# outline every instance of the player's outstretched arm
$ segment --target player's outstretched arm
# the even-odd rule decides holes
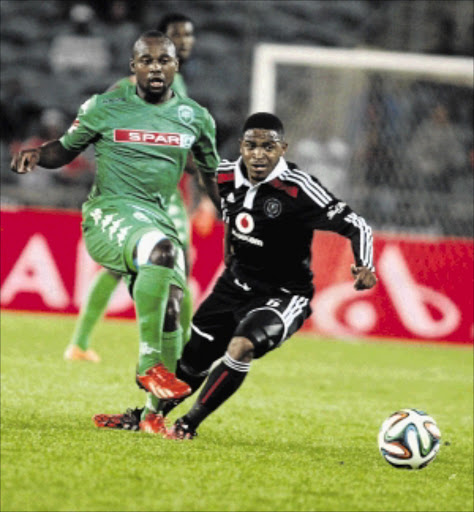
[[[371,289],[376,284],[377,280],[375,273],[368,268],[363,266],[359,266],[351,265],[351,272],[355,280],[354,285],[355,290],[362,290]]]
[[[61,167],[71,162],[79,153],[66,150],[58,140],[54,140],[48,142],[37,148],[31,148],[20,151],[13,156],[11,163],[11,170],[19,174],[24,174],[32,171],[38,165],[51,169]]]
[[[217,210],[219,212],[221,211],[220,198],[217,182],[217,175],[200,171],[200,176],[202,184]]]

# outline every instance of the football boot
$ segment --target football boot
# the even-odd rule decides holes
[[[159,363],[146,371],[145,376],[137,375],[136,379],[139,386],[157,397],[161,399],[177,399],[187,397],[191,392],[191,388],[183,381],[179,379],[172,373],[161,363]]]
[[[140,431],[153,434],[160,434],[165,437],[169,434],[165,423],[165,418],[160,414],[152,413],[148,413],[144,420],[140,421],[139,426]]]
[[[79,346],[72,344],[67,347],[64,353],[64,359],[72,361],[87,361],[97,363],[101,360],[99,355],[95,351],[91,349],[83,350]]]
[[[140,420],[143,408],[136,408],[134,409],[129,409],[123,414],[98,414],[93,417],[93,421],[98,428],[103,428],[125,430],[136,431],[140,430]]]
[[[191,440],[198,436],[198,434],[194,428],[186,422],[184,418],[178,418],[175,422],[171,429],[168,430],[168,435],[166,436],[168,439],[183,440]]]

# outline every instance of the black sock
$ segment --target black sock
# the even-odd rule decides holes
[[[250,368],[250,363],[243,363],[232,358],[226,353],[223,359],[213,370],[209,376],[195,403],[189,412],[182,418],[195,429],[210,413],[215,410],[233,394],[240,386],[244,380]]]
[[[180,399],[170,400],[163,401],[163,404],[161,408],[161,413],[165,416],[183,401],[197,391],[208,375],[207,371],[202,372],[198,374],[195,373],[189,368],[179,359],[177,366],[176,373],[176,377],[181,380],[187,383],[191,388],[191,394],[186,397]]]

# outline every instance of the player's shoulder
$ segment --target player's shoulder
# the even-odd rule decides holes
[[[297,165],[291,162],[287,162],[287,168],[279,175],[279,179],[288,186],[296,187],[298,191],[297,195],[301,198],[305,198],[321,206],[325,206],[332,202],[333,198],[326,188],[321,183],[316,177],[299,168]]]
[[[217,182],[220,190],[223,191],[228,187],[233,188],[235,179],[235,168],[238,161],[231,161],[226,159],[222,159],[217,169]]]
[[[235,168],[237,161],[231,161],[226,159],[222,159],[217,169],[217,174],[218,184],[228,183],[229,182],[233,182],[235,178]]]
[[[113,105],[119,105],[126,102],[126,94],[124,90],[115,89],[101,94],[96,94],[92,96],[82,104],[80,109],[83,114],[90,114],[99,113],[106,110]]]
[[[189,97],[175,92],[175,93],[178,98],[178,113],[181,117],[181,115],[198,120],[204,120],[213,119],[208,109]]]
[[[118,104],[126,102],[129,94],[129,88],[125,87],[117,87],[119,88],[112,89],[100,94],[96,95],[97,106],[106,108],[111,105]]]

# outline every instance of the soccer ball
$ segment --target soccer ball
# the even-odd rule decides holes
[[[383,423],[378,434],[378,444],[380,452],[386,461],[397,468],[416,469],[421,469],[425,467],[435,458],[440,447],[441,433],[434,419],[425,412],[415,409],[403,409],[391,414]]]

